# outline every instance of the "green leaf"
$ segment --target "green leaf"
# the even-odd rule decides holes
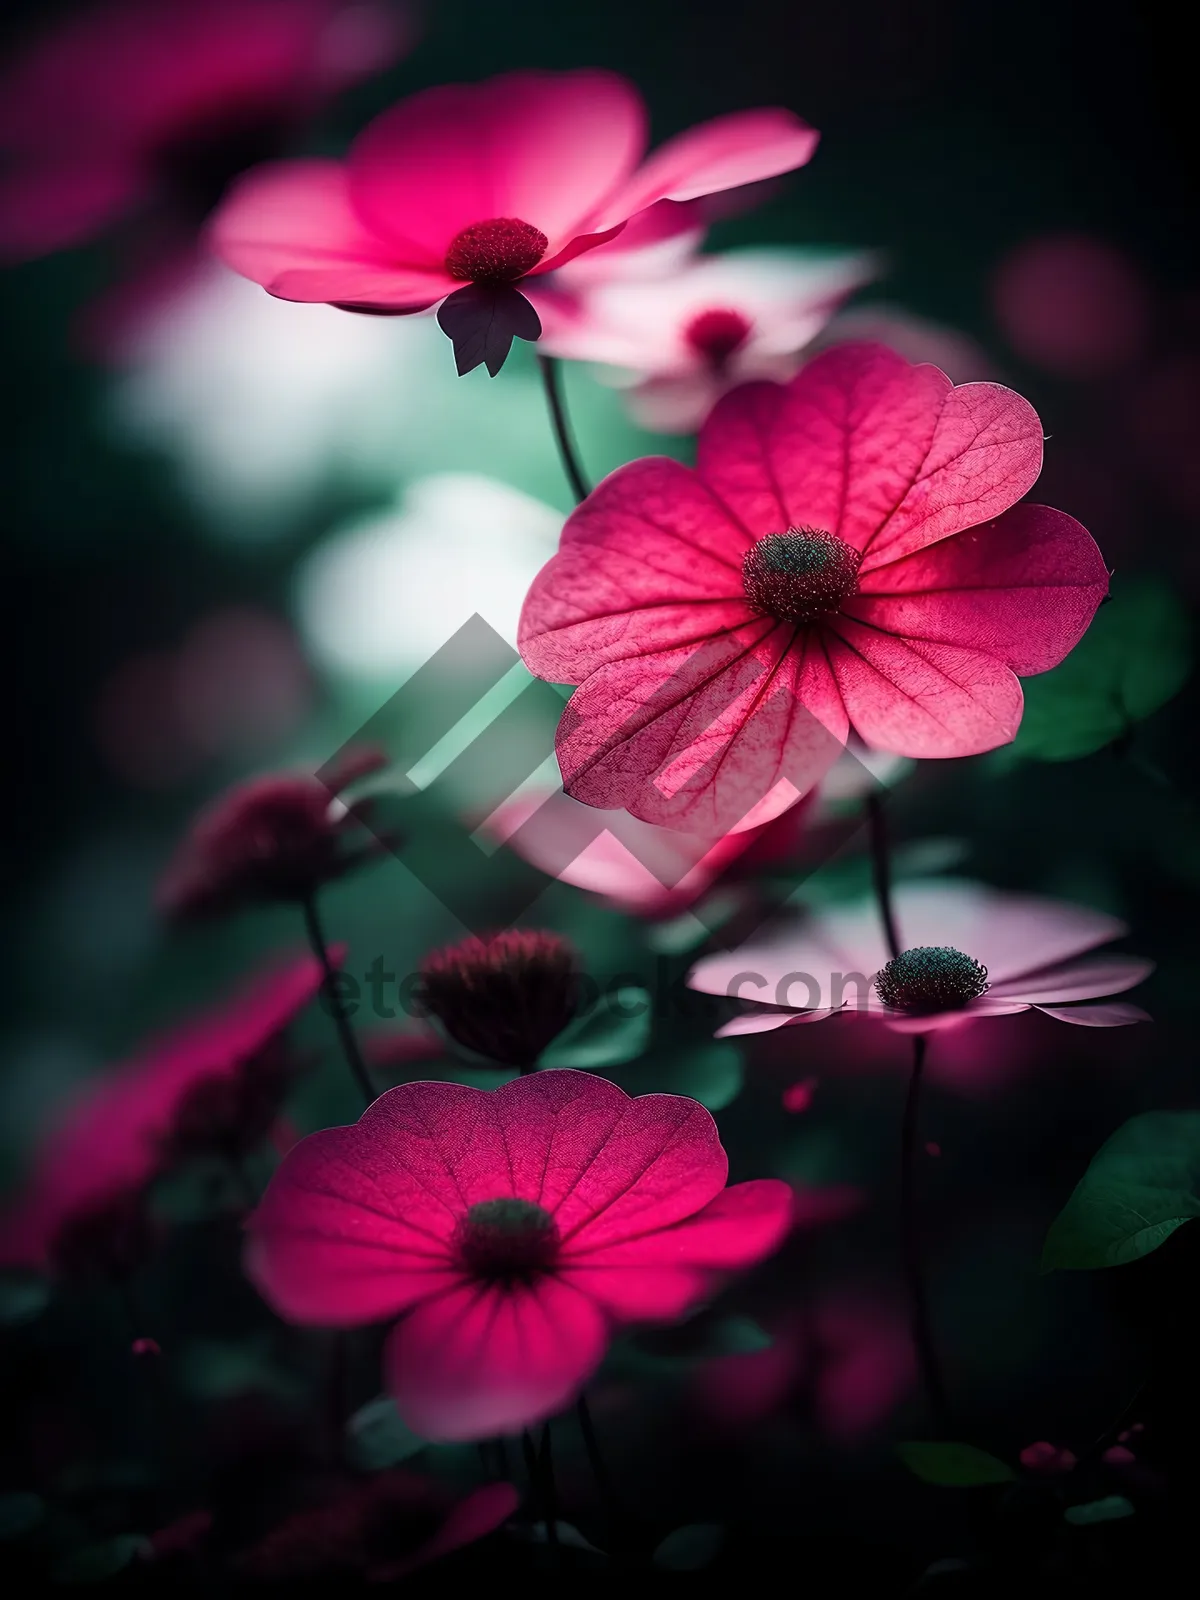
[[[34,1277],[0,1275],[0,1325],[15,1326],[30,1322],[39,1316],[49,1301],[49,1284],[45,1279]]]
[[[1025,705],[1021,727],[1011,749],[1015,755],[1050,761],[1077,759],[1100,749],[1127,733],[1131,724],[1150,715],[1179,691],[1191,670],[1191,642],[1187,610],[1174,590],[1160,580],[1143,578],[1121,583],[1098,612],[1085,637],[1057,668],[1024,680]]]
[[[719,1552],[725,1538],[725,1529],[719,1525],[697,1524],[680,1527],[667,1536],[653,1553],[653,1564],[658,1568],[671,1571],[696,1571],[708,1566]]]
[[[403,1423],[390,1396],[382,1395],[363,1406],[351,1416],[347,1424],[347,1454],[352,1465],[363,1471],[379,1471],[393,1466],[409,1458],[425,1447],[427,1442],[415,1434]]]
[[[710,1040],[670,1050],[656,1050],[624,1071],[609,1073],[613,1080],[632,1094],[670,1093],[688,1096],[714,1112],[723,1109],[735,1099],[743,1087],[744,1073],[740,1050],[727,1042]]]
[[[570,1025],[540,1056],[538,1066],[544,1068],[573,1068],[593,1070],[627,1062],[642,1054],[650,1037],[652,1022],[651,996],[646,990],[630,986],[607,998]]]
[[[46,1515],[46,1504],[39,1495],[29,1492],[17,1492],[0,1495],[0,1540],[18,1539],[38,1525]]]
[[[1073,1525],[1084,1526],[1126,1518],[1135,1514],[1135,1507],[1123,1496],[1110,1496],[1096,1501],[1069,1507],[1064,1512],[1065,1520]]]
[[[1181,1224],[1200,1216],[1200,1112],[1148,1112],[1135,1117],[1112,1135],[1096,1156],[1049,1231],[1042,1257],[1042,1269],[1092,1269],[1116,1266],[1139,1259],[1159,1247]]]
[[[974,1487],[1000,1484],[1014,1481],[1016,1474],[1007,1464],[977,1447],[961,1442],[904,1442],[897,1446],[897,1451],[905,1465],[923,1482],[943,1487]]]
[[[140,1535],[122,1534],[106,1540],[83,1546],[65,1555],[54,1564],[51,1575],[57,1583],[88,1583],[104,1581],[122,1571],[138,1556],[150,1550],[149,1541]]]

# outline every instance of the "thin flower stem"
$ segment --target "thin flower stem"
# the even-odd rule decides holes
[[[553,1491],[547,1492],[546,1481],[541,1469],[538,1452],[529,1429],[524,1429],[521,1436],[522,1450],[528,1483],[528,1491],[535,1513],[539,1513],[546,1529],[547,1544],[556,1550],[558,1546],[557,1518],[554,1513]]]
[[[368,1105],[372,1104],[376,1095],[338,987],[338,975],[330,958],[314,895],[310,894],[303,899],[302,906],[309,942],[322,967],[324,975],[323,989],[329,1009],[334,1021],[347,1065]]]
[[[577,1404],[577,1419],[589,1463],[611,1532],[621,1522],[621,1508],[608,1470],[603,1458],[590,1410],[585,1395],[580,1394]]]
[[[895,959],[901,952],[901,948],[892,900],[891,865],[885,813],[879,793],[872,793],[867,797],[866,806],[870,835],[873,884],[890,958]]]
[[[557,1546],[559,1542],[557,1529],[558,1521],[557,1489],[554,1471],[551,1428],[547,1422],[543,1427],[540,1458],[548,1540],[552,1546]]]
[[[900,1208],[904,1268],[909,1298],[912,1335],[931,1418],[936,1431],[944,1437],[949,1431],[949,1405],[929,1309],[916,1197],[916,1158],[919,1116],[920,1091],[928,1044],[927,1034],[913,1035],[913,1061],[902,1121]]]
[[[590,490],[580,463],[562,392],[558,361],[553,357],[539,354],[537,358],[542,376],[547,403],[558,449],[565,473],[577,502],[584,501]]]

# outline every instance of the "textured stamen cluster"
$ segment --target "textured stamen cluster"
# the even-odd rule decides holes
[[[987,968],[953,947],[915,947],[904,951],[886,964],[875,977],[875,987],[880,999],[888,1006],[913,1014],[926,1014],[959,1009],[988,990]]]
[[[445,270],[454,279],[490,286],[512,284],[529,272],[543,259],[549,242],[546,236],[534,226],[516,218],[495,218],[471,225],[461,230],[452,241],[445,256]]]
[[[573,1021],[580,998],[580,975],[577,954],[569,943],[553,933],[530,930],[507,930],[488,940],[473,938],[429,955],[422,970],[420,1000],[451,1038],[472,1051],[504,1065],[529,1071],[545,1048]]]
[[[838,536],[816,528],[789,528],[785,534],[771,534],[759,540],[746,554],[743,561],[743,583],[747,598],[754,610],[782,621],[810,622],[838,610],[855,591],[861,554]]]
[[[687,344],[715,367],[723,367],[728,360],[746,341],[752,330],[752,323],[740,312],[730,308],[714,308],[699,313],[684,328],[684,338]]]
[[[456,1229],[455,1244],[460,1263],[473,1275],[491,1281],[509,1281],[529,1278],[553,1266],[559,1243],[558,1231],[552,1216],[537,1203],[514,1197],[490,1200],[472,1205]]]

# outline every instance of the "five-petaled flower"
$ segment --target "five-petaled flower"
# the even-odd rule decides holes
[[[1149,1020],[1141,1007],[1105,998],[1132,988],[1153,972],[1153,962],[1127,954],[1090,954],[1099,946],[1124,936],[1129,930],[1113,916],[1073,904],[996,891],[972,882],[945,880],[904,884],[895,891],[894,908],[902,949],[891,958],[874,902],[821,911],[792,926],[780,926],[769,939],[700,960],[688,976],[690,986],[703,992],[762,1002],[767,1008],[735,1018],[718,1031],[723,1036],[753,1033],[842,1014],[875,1017],[899,1032],[923,1033],[1032,1009],[1080,1026],[1107,1027]]]
[[[623,807],[642,819],[713,835],[726,831],[781,781],[806,791],[836,759],[851,728],[870,746],[910,757],[953,757],[986,751],[1014,738],[1024,702],[1017,674],[1039,673],[1057,664],[1078,641],[1107,590],[1107,569],[1091,536],[1067,514],[1018,501],[1041,471],[1042,428],[1030,404],[994,382],[955,386],[936,367],[912,365],[880,345],[846,345],[824,352],[786,386],[747,384],[721,399],[701,432],[696,471],[662,457],[634,461],[607,477],[567,520],[559,550],[535,580],[523,611],[519,642],[527,666],[550,681],[579,685],[559,726],[557,751],[567,793],[597,807]]]
[[[26,1184],[0,1219],[0,1265],[71,1270],[80,1266],[124,1268],[128,1254],[142,1251],[147,1241],[141,1198],[154,1179],[184,1156],[205,1150],[236,1156],[264,1137],[294,1076],[280,1048],[286,1027],[319,991],[323,969],[307,954],[263,973],[241,992],[148,1045],[135,1059],[78,1090],[46,1130]]]
[[[707,1296],[729,1270],[748,1267],[775,1249],[791,1226],[793,1197],[788,1185],[769,1178],[726,1187],[727,1160],[711,1115],[695,1101],[663,1093],[632,1099],[609,1081],[579,1071],[549,1070],[519,1078],[492,1092],[449,1083],[418,1082],[386,1091],[355,1125],[316,1132],[289,1151],[249,1223],[248,1272],[275,1310],[296,1323],[344,1327],[400,1316],[385,1349],[386,1382],[406,1423],[427,1439],[472,1439],[513,1431],[563,1409],[599,1364],[615,1324],[675,1318]]]
[[[721,395],[747,380],[789,380],[799,368],[802,353],[849,294],[872,275],[872,262],[863,256],[821,256],[809,251],[748,250],[698,258],[660,276],[560,287],[555,278],[530,293],[543,325],[542,347],[549,353],[616,369],[636,420],[650,429],[671,434],[696,431]]]
[[[460,372],[484,362],[497,372],[514,337],[536,338],[541,329],[534,311],[513,286],[616,238],[629,220],[661,202],[682,202],[792,170],[810,159],[818,136],[789,111],[769,109],[726,115],[671,139],[643,162],[647,136],[644,104],[632,84],[612,73],[586,70],[562,73],[519,71],[476,84],[445,85],[422,91],[385,112],[364,130],[345,161],[315,160],[273,164],[247,175],[227,199],[213,225],[215,246],[226,262],[279,297],[378,312],[411,313],[454,296],[441,321],[455,342]]]

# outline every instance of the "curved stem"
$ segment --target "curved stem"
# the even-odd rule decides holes
[[[310,894],[301,901],[310,945],[322,967],[324,978],[322,988],[338,1034],[345,1060],[367,1104],[373,1103],[376,1095],[338,986],[338,974],[332,963],[317,907],[315,895]]]
[[[584,501],[590,490],[579,459],[562,393],[558,361],[553,357],[539,354],[537,358],[542,375],[547,403],[558,449],[565,473],[577,502]]]
[[[873,884],[890,957],[894,959],[902,952],[892,901],[891,866],[885,812],[879,793],[872,793],[867,797],[866,806],[870,837]]]
[[[916,1156],[918,1132],[920,1091],[928,1043],[927,1034],[913,1036],[913,1061],[902,1121],[900,1208],[904,1267],[909,1298],[912,1334],[922,1381],[934,1427],[942,1436],[948,1432],[949,1408],[945,1384],[930,1315],[916,1200]]]

